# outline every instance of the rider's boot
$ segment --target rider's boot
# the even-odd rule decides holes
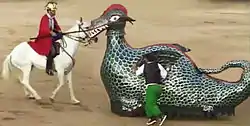
[[[53,65],[53,58],[50,53],[47,57],[46,69],[46,73],[51,76],[55,75],[54,74]]]

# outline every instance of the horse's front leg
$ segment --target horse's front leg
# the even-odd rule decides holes
[[[35,97],[30,93],[26,87],[23,87],[24,89],[25,96],[29,99],[35,99]]]
[[[57,86],[54,91],[53,91],[51,96],[50,97],[51,102],[54,102],[54,99],[56,96],[61,87],[63,86],[65,82],[64,81],[64,70],[62,69],[58,70],[57,69],[57,74],[59,82],[59,84],[57,84]]]
[[[72,81],[72,70],[66,75],[69,89],[70,95],[71,100],[72,104],[80,104],[80,101],[76,99],[74,92]]]

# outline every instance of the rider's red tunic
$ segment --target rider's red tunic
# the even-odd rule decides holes
[[[51,29],[50,31],[49,16],[46,14],[41,18],[39,30],[38,36],[37,34],[38,39],[34,40],[36,41],[31,41],[27,43],[38,53],[38,54],[47,56],[48,55],[52,45],[52,37],[49,37],[51,36],[50,33]],[[54,22],[54,27],[55,25],[54,29],[57,31],[61,31],[61,29],[57,22],[55,18],[53,18]],[[39,39],[39,37],[43,37],[44,36],[48,36],[48,37],[41,38]]]

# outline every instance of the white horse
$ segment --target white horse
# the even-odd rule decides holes
[[[77,100],[74,94],[72,82],[72,69],[74,65],[72,56],[73,57],[74,57],[78,48],[79,44],[79,39],[84,39],[94,37],[95,34],[90,33],[90,31],[87,31],[83,32],[83,30],[86,30],[88,26],[87,22],[82,22],[82,17],[79,21],[78,19],[76,24],[65,33],[70,33],[70,35],[64,35],[63,38],[64,42],[68,46],[63,49],[60,49],[60,55],[56,56],[54,59],[55,68],[57,72],[57,76],[59,80],[59,83],[54,91],[53,91],[51,97],[50,95],[50,100],[53,101],[56,96],[56,95],[60,88],[64,85],[65,81],[65,76],[68,83],[68,87],[69,89],[71,101],[74,104],[79,104],[80,102],[81,101]],[[36,68],[45,70],[46,66],[46,60],[47,60],[46,56],[39,55],[38,53],[33,50],[27,42],[22,42],[14,48],[10,54],[6,56],[6,57],[3,63],[2,76],[5,80],[8,79],[13,65],[15,67],[22,71],[23,74],[22,79],[20,76],[19,79],[20,83],[23,85],[25,96],[31,99],[35,99],[37,102],[41,103],[41,98],[38,94],[32,87],[29,82],[30,78],[30,74],[32,70],[32,67],[36,67]],[[74,31],[78,31],[79,32],[74,32]],[[62,45],[62,40],[61,43]]]

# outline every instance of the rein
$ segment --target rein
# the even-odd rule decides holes
[[[68,34],[63,34],[66,36],[71,39],[76,41],[80,43],[83,43],[86,45],[83,46],[86,46],[90,44],[91,39],[90,39],[86,42],[83,41],[85,41],[85,38],[86,38],[90,38],[91,37],[85,32],[89,30],[85,30],[80,26],[82,25],[78,25],[79,27],[79,31],[69,32],[68,33]],[[62,39],[62,44],[63,45],[59,44],[61,49],[71,58],[72,62],[71,70],[75,65],[75,59],[64,49],[68,46],[67,45],[66,41],[62,38],[61,41]],[[79,37],[76,37],[72,35],[69,34],[71,33],[78,33],[80,32],[84,32],[86,36],[87,37],[84,38],[77,36]],[[67,70],[65,74],[68,74],[68,72]],[[86,43],[88,43],[86,44],[84,43]]]
[[[81,27],[82,23],[78,25],[79,30],[78,31],[68,32],[66,33],[68,34],[62,34],[73,40],[77,41],[77,42],[85,44],[85,45],[83,46],[86,46],[90,44],[89,40],[90,42],[91,40],[92,39],[87,40],[87,42],[84,40],[87,38],[91,38],[86,32],[90,30],[88,29],[86,30],[85,30]],[[87,36],[84,38],[80,37],[76,37],[72,35],[69,34],[72,33],[79,33],[80,32],[84,32],[84,34]],[[65,49],[67,47],[66,43],[67,42],[63,41],[63,46],[65,43],[66,46],[64,46]],[[88,43],[86,44],[84,43]],[[92,30],[91,28],[90,31],[91,29]]]

